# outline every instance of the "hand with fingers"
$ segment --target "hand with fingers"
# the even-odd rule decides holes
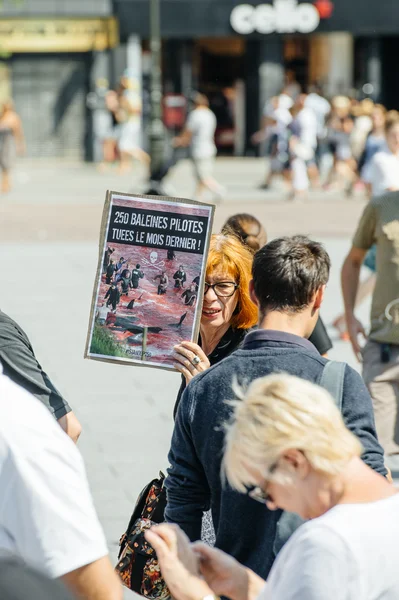
[[[192,342],[184,341],[174,347],[173,357],[174,361],[174,368],[179,371],[184,375],[187,384],[198,374],[205,371],[211,366],[208,358],[199,345]]]
[[[357,318],[353,317],[347,320],[347,327],[350,340],[354,353],[358,361],[362,363],[362,348],[359,342],[359,336],[362,336],[367,341],[367,336],[364,328],[361,322]]]
[[[156,551],[162,575],[174,599],[179,600],[197,600],[214,593],[200,576],[198,555],[191,548],[189,539],[177,526],[164,524],[150,528],[145,534],[146,539]]]
[[[191,546],[200,559],[200,571],[206,582],[216,595],[221,596],[225,596],[232,599],[247,599],[248,585],[248,576],[247,569],[232,557],[220,550],[211,547],[201,542],[196,542]]]

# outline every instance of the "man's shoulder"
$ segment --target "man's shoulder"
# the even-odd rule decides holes
[[[20,450],[29,449],[29,444],[25,441],[28,437],[32,442],[34,439],[39,442],[39,438],[46,433],[52,436],[55,434],[62,440],[63,436],[58,436],[58,430],[63,431],[59,427],[49,411],[44,405],[25,389],[15,383],[8,377],[0,373],[0,397],[7,399],[0,403],[0,435],[3,441],[9,446]]]
[[[392,191],[390,192],[386,192],[380,195],[373,197],[370,201],[368,206],[370,211],[375,211],[378,215],[387,210],[389,211],[389,215],[396,220],[399,218],[399,191]]]

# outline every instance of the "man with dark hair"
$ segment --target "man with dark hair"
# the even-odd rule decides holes
[[[302,236],[275,240],[263,247],[255,256],[250,290],[252,299],[259,308],[259,329],[248,334],[242,347],[216,365],[195,377],[184,391],[178,410],[169,458],[170,466],[166,482],[167,496],[166,520],[181,526],[192,541],[200,538],[203,512],[211,508],[216,537],[216,546],[230,554],[264,578],[268,575],[277,551],[277,541],[284,537],[284,532],[278,530],[281,511],[272,512],[248,496],[240,495],[221,483],[220,470],[224,444],[223,425],[231,416],[231,407],[226,401],[234,397],[232,385],[235,380],[242,386],[268,374],[284,372],[301,377],[314,383],[320,383],[327,360],[320,355],[308,339],[316,324],[329,275],[330,259],[322,245]],[[343,383],[342,402],[342,415],[347,426],[360,440],[364,449],[363,460],[377,472],[386,475],[382,449],[377,440],[370,396],[359,374],[346,365]]]

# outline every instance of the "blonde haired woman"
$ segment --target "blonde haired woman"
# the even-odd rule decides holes
[[[266,583],[251,571],[221,551],[198,544],[190,547],[185,537],[178,529],[165,525],[148,532],[147,538],[157,552],[163,574],[176,600],[198,600],[207,596],[224,595],[234,600],[251,600],[258,597],[262,600],[391,600],[399,598],[399,560],[396,546],[399,533],[399,495],[386,479],[373,471],[360,460],[361,445],[355,436],[346,429],[340,413],[329,394],[323,389],[307,381],[282,374],[255,380],[236,405],[234,418],[227,428],[223,468],[230,486],[243,493],[247,493],[248,487],[253,498],[268,505],[269,509],[281,509],[297,513],[310,521],[299,528],[279,554]]]

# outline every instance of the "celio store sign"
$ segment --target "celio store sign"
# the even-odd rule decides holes
[[[316,30],[320,24],[321,18],[326,18],[330,16],[332,11],[332,3],[328,0],[317,0],[315,4],[307,3],[298,3],[297,0],[274,0],[273,4],[262,4],[255,6],[248,4],[242,4],[235,7],[232,12],[230,18],[230,22],[233,30],[242,35],[247,35],[256,32],[263,34],[280,33],[310,33]]]

